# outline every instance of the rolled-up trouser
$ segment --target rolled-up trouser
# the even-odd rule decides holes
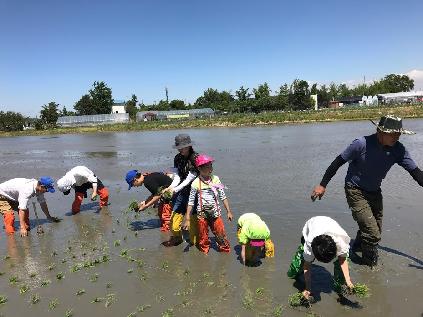
[[[158,207],[158,215],[160,219],[160,223],[161,225],[160,229],[162,232],[166,232],[170,230],[170,222],[171,218],[172,208],[171,204],[167,202],[160,202],[159,206]]]
[[[199,250],[205,253],[208,253],[210,246],[210,242],[208,234],[208,226],[215,236],[217,244],[220,252],[230,252],[230,245],[225,233],[224,224],[222,218],[218,217],[219,218],[198,218],[198,225],[199,237],[198,246]]]
[[[19,210],[18,207],[18,202],[12,201],[0,196],[0,213],[3,214],[3,219],[6,233],[9,234],[13,234],[15,231],[14,224],[15,220],[15,216],[14,212]],[[24,225],[26,230],[30,230],[29,217],[29,210],[25,210],[24,213]]]
[[[358,223],[359,229],[357,236],[361,237],[362,243],[371,246],[376,246],[381,239],[383,211],[383,197],[380,189],[375,192],[368,192],[352,186],[346,185],[345,190],[347,202],[351,210],[354,220]]]

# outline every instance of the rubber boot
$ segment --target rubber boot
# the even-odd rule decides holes
[[[302,272],[304,259],[303,260],[304,246],[300,245],[297,250],[293,257],[288,271],[287,274],[288,277],[293,279],[297,278],[300,273]]]
[[[15,217],[14,212],[4,212],[3,217],[6,234],[14,234],[15,232],[14,224],[15,220]]]
[[[352,246],[351,249],[354,252],[362,252],[362,246],[361,248],[362,241],[361,237],[361,233],[358,229],[356,236],[356,237]]]
[[[362,260],[363,264],[368,266],[372,268],[376,266],[377,266],[378,260],[378,250],[377,245],[373,246],[362,243]]]

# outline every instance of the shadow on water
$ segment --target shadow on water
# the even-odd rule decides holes
[[[158,219],[150,219],[146,221],[135,221],[131,223],[130,222],[129,230],[136,231],[159,228],[160,226],[160,220]]]
[[[379,245],[379,249],[383,250],[390,253],[404,257],[412,260],[421,266],[418,266],[414,264],[409,264],[409,267],[414,267],[419,269],[423,269],[423,261],[417,258],[407,254],[401,251],[393,249],[389,247]]]
[[[92,202],[90,203],[89,203],[81,205],[80,212],[84,212],[92,210],[97,211],[97,210],[99,207],[99,203],[97,202]],[[71,211],[70,211],[66,213],[65,212],[65,216],[71,216],[73,215]]]

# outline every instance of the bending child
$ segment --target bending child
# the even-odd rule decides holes
[[[158,172],[148,173],[141,173],[136,170],[130,170],[126,175],[126,180],[129,186],[128,191],[134,186],[137,187],[144,185],[150,191],[151,195],[146,200],[139,203],[138,205],[139,211],[143,211],[159,202],[158,209],[158,215],[160,219],[161,226],[160,231],[166,232],[170,230],[170,222],[172,211],[171,199],[166,199],[163,194],[166,189],[175,187],[179,183],[180,179],[177,173],[166,173],[166,174]]]
[[[196,159],[196,165],[201,175],[192,182],[187,211],[183,228],[188,231],[190,227],[190,217],[197,197],[197,202],[198,234],[199,241],[197,246],[199,250],[207,254],[210,247],[210,242],[208,234],[208,228],[209,226],[215,236],[219,251],[224,252],[230,252],[230,245],[225,232],[223,220],[221,216],[221,209],[218,201],[218,197],[222,201],[227,213],[228,220],[232,221],[233,216],[230,208],[229,203],[224,191],[224,187],[218,176],[212,174],[213,170],[212,162],[215,160],[207,155],[201,154]]]
[[[108,202],[109,195],[109,191],[91,170],[84,166],[76,166],[69,171],[57,182],[58,188],[64,195],[68,195],[73,187],[75,191],[75,197],[74,201],[72,205],[72,214],[74,215],[79,213],[80,209],[83,199],[87,197],[87,190],[92,188],[92,192],[91,199],[93,201],[97,199],[97,195],[101,196],[100,197],[100,208],[107,206]]]
[[[273,243],[270,239],[270,231],[265,222],[255,213],[244,213],[238,220],[238,229],[237,233],[239,242],[241,246],[241,260],[244,265],[248,264],[254,266],[260,261],[260,258],[267,257],[274,257],[274,247]]]
[[[316,259],[324,263],[330,263],[337,255],[338,259],[334,263],[334,279],[336,283],[346,284],[351,291],[353,287],[349,274],[348,257],[350,238],[343,228],[332,218],[324,216],[316,216],[308,220],[305,224],[302,231],[302,242],[293,258],[287,274],[289,278],[296,279],[303,270],[304,274],[305,284],[305,289],[302,293],[307,300],[311,295],[311,263]]]

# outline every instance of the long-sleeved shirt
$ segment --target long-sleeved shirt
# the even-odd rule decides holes
[[[45,203],[44,193],[36,193],[36,187],[39,181],[35,179],[15,178],[0,184],[0,195],[12,201],[17,201],[19,204],[18,208],[22,210],[28,209],[28,202],[30,198],[36,196],[39,203]]]

